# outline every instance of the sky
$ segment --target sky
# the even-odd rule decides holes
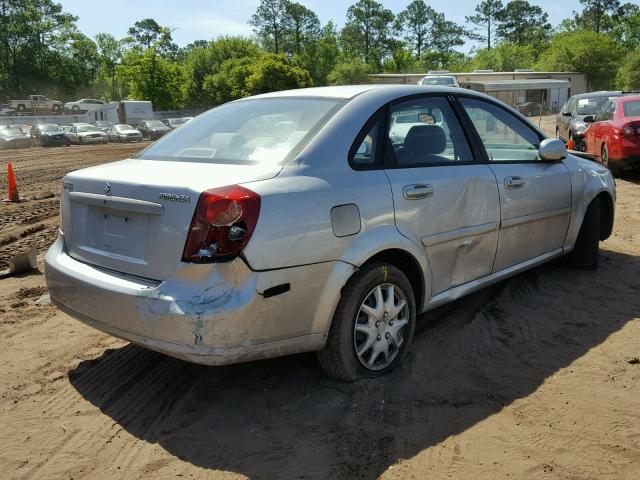
[[[139,20],[145,18],[153,18],[161,25],[170,27],[175,30],[173,34],[174,41],[180,46],[184,46],[198,39],[209,40],[221,35],[252,35],[252,28],[247,22],[256,9],[260,0],[108,0],[107,2],[95,0],[57,0],[63,7],[65,11],[78,17],[78,26],[83,33],[92,37],[97,33],[102,32],[110,33],[117,37],[124,37],[129,27]],[[316,12],[323,24],[332,19],[339,27],[344,24],[347,8],[357,0],[296,0]],[[471,15],[478,0],[427,0],[426,3],[433,7],[436,11],[444,13],[447,19],[463,25],[465,15]],[[548,15],[550,23],[555,26],[580,8],[579,0],[529,0],[531,4],[541,6]],[[412,0],[377,0],[396,14],[405,8]],[[462,50],[469,50],[473,44],[467,44]]]

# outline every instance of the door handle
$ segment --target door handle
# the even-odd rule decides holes
[[[434,193],[431,185],[423,184],[414,184],[410,185],[403,186],[403,195],[405,199],[410,200],[414,200],[426,198],[431,197]]]
[[[516,176],[512,176],[510,177],[506,177],[504,181],[504,185],[506,189],[510,189],[510,190],[523,188],[525,184],[525,181],[521,179],[521,177]]]

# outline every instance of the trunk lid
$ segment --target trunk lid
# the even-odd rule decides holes
[[[161,281],[169,277],[180,264],[186,238],[200,193],[208,189],[274,178],[282,168],[278,166],[159,161],[130,159],[76,171],[69,174],[63,179],[62,217],[66,248],[70,256],[81,261],[124,273]]]

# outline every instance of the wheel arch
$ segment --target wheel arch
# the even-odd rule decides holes
[[[606,191],[601,191],[594,199],[596,198],[600,200],[600,240],[603,241],[610,237],[613,229],[614,219],[614,214],[615,210],[612,196]]]
[[[412,254],[405,250],[398,248],[390,248],[381,251],[373,255],[362,264],[360,268],[375,262],[384,262],[393,265],[402,271],[407,277],[414,291],[415,300],[417,309],[421,311],[425,296],[425,280],[418,261]]]

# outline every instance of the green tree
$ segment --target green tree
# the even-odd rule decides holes
[[[361,61],[356,59],[349,62],[338,63],[330,73],[328,79],[329,83],[333,85],[341,85],[366,84],[370,83],[370,78],[368,75],[370,72],[370,67]]]
[[[288,2],[285,7],[285,14],[287,18],[288,32],[288,42],[290,45],[288,51],[295,54],[301,54],[303,50],[316,42],[321,34],[320,22],[317,16],[313,11],[298,3],[294,2]]]
[[[245,58],[252,59],[261,55],[260,47],[252,40],[240,37],[220,37],[216,40],[195,46],[187,53],[184,62],[184,67],[186,79],[186,103],[188,107],[202,108],[212,106],[212,101],[210,93],[205,87],[205,80],[208,76],[218,73],[223,63],[228,60]]]
[[[471,62],[471,69],[490,69],[496,71],[513,71],[518,68],[532,68],[536,60],[536,50],[534,46],[530,45],[521,45],[508,42],[501,42],[491,49],[484,49],[477,51]]]
[[[496,27],[499,22],[499,17],[503,9],[503,3],[499,0],[484,0],[475,7],[475,14],[470,16],[466,16],[466,21],[474,25],[476,29],[476,33],[471,34],[470,38],[486,43],[488,49],[492,49],[492,40],[495,34]]]
[[[0,94],[7,96],[19,96],[32,93],[47,93],[42,91],[34,91],[53,85],[56,79],[52,78],[52,61],[57,57],[50,46],[59,45],[68,41],[64,36],[76,31],[75,24],[77,18],[63,11],[61,5],[50,0],[0,0],[0,82]]]
[[[629,49],[634,49],[640,47],[640,6],[635,4],[625,3],[619,10],[615,19],[615,24],[611,32],[612,37],[619,43]]]
[[[438,15],[436,11],[422,0],[413,0],[406,8],[397,15],[395,25],[396,29],[415,52],[416,56],[419,57],[424,49],[430,46],[431,33],[437,20]]]
[[[391,11],[383,7],[383,5],[373,0],[361,0],[348,8],[345,25],[341,32],[341,43],[348,56],[361,58],[364,62],[378,68],[382,67],[382,60],[391,51],[392,30],[394,15]]]
[[[527,0],[512,0],[506,4],[503,10],[499,12],[498,17],[499,22],[496,29],[496,36],[506,41],[520,45],[533,44],[538,44],[547,40],[552,27],[548,22],[548,16],[540,6],[531,5]]]
[[[294,65],[286,56],[277,54],[264,54],[259,57],[253,58],[246,57],[228,60],[223,63],[217,73],[207,76],[204,83],[204,88],[214,103],[218,104],[246,96],[280,90],[302,88],[312,86],[312,80],[308,71]]]
[[[465,41],[464,40],[468,33],[464,28],[451,21],[445,19],[444,13],[438,13],[434,22],[431,34],[432,38],[430,47],[433,49],[447,53],[451,53],[455,47],[464,45]]]
[[[106,33],[97,33],[95,39],[98,53],[98,57],[101,73],[105,78],[109,79],[110,85],[108,100],[113,100],[117,98],[117,85],[116,68],[122,59],[123,49],[123,41],[116,39],[113,35]]]
[[[278,54],[284,50],[284,46],[289,28],[289,18],[287,14],[287,9],[290,3],[288,0],[262,0],[248,23],[253,26],[256,33],[262,39],[262,43],[265,48]]]
[[[613,18],[620,8],[620,4],[619,0],[579,0],[583,6],[583,10],[579,13],[574,12],[575,19],[574,21],[577,29],[593,30],[598,33],[611,31],[614,23]]]
[[[167,27],[162,27],[154,19],[144,19],[135,23],[128,31],[129,37],[128,42],[131,48],[123,57],[124,72],[136,72],[137,78],[129,76],[128,85],[132,93],[137,91],[136,97],[144,91],[144,98],[151,101],[156,108],[163,108],[167,105],[178,105],[182,100],[182,88],[178,88],[174,93],[173,98],[169,98],[168,84],[176,85],[171,75],[182,75],[181,67],[177,65],[171,65],[171,57],[177,53],[177,46],[172,42],[171,30]]]
[[[618,71],[616,79],[616,86],[621,89],[629,91],[632,90],[640,90],[640,47],[638,49],[628,54]]]
[[[590,88],[596,90],[612,88],[620,58],[624,53],[624,49],[613,41],[609,35],[599,34],[594,31],[559,32],[552,39],[549,46],[541,56],[536,67],[543,71],[569,71],[586,73]]]

